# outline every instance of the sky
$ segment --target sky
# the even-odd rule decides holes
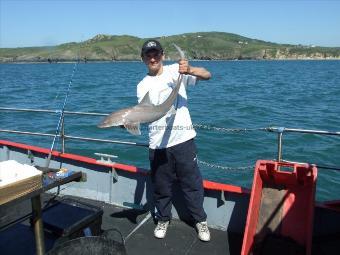
[[[201,32],[216,31],[233,33],[256,39],[279,43],[340,47],[340,0],[247,0],[180,0],[136,0],[130,1],[106,0],[0,0],[0,48],[39,46],[50,46],[68,42],[80,42],[91,38],[98,34],[121,35],[131,35],[143,38],[165,36],[191,32]]]

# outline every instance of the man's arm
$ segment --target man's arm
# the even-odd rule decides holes
[[[190,66],[188,60],[182,59],[179,62],[179,73],[184,74],[192,75],[197,77],[200,80],[208,80],[211,78],[211,74],[209,71],[202,67],[196,67]]]

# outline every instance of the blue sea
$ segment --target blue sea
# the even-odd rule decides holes
[[[205,66],[212,74],[212,79],[208,81],[201,81],[195,86],[188,88],[189,106],[193,122],[202,126],[196,128],[197,134],[198,157],[204,178],[215,181],[251,187],[255,161],[259,159],[277,159],[277,133],[263,131],[262,128],[273,126],[280,127],[335,131],[340,131],[340,61],[204,61],[196,62],[192,61],[192,66]],[[146,75],[146,69],[142,62],[114,62],[110,63],[79,63],[75,72],[65,110],[70,111],[109,113],[118,109],[136,104],[136,84]],[[0,107],[8,107],[61,110],[75,63],[59,63],[57,64],[0,64]],[[290,133],[283,133],[283,159],[293,161],[315,163],[321,166],[335,166],[340,168],[340,137]],[[117,155],[120,163],[129,164],[149,169],[147,148],[134,146],[67,140],[66,145],[66,152],[95,157],[95,152]],[[142,136],[137,137],[120,128],[100,129],[96,127],[103,117],[66,115],[65,120],[65,131],[67,135],[147,143],[147,129],[143,127]],[[10,129],[36,132],[55,133],[59,117],[57,113],[31,113],[0,111],[0,129]],[[317,200],[340,199],[340,171],[319,169],[317,185]],[[0,133],[0,138],[50,148],[53,138]],[[54,149],[61,150],[61,144],[58,140]],[[248,131],[238,131],[244,128]]]

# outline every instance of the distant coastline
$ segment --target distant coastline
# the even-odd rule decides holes
[[[224,62],[228,61],[232,62],[237,61],[245,62],[250,61],[299,61],[340,61],[340,58],[328,58],[326,59],[245,59],[241,60],[235,59],[236,60],[226,59],[221,59],[205,60],[193,59],[189,59],[189,61],[196,62]],[[14,64],[12,65],[18,64],[16,65],[23,64],[73,64],[79,61],[64,61],[50,63],[46,61],[18,61],[16,62],[0,62],[0,66],[2,64]],[[85,64],[90,63],[88,64],[95,63],[125,63],[138,62],[142,62],[139,60],[118,60],[114,61],[102,60],[96,60],[92,61],[88,61],[85,63],[84,61],[80,61],[78,62],[84,64]],[[164,62],[173,62],[177,60],[175,60],[167,60]]]
[[[178,60],[178,54],[172,45],[174,43],[180,46],[186,53],[187,59],[196,61],[219,60],[225,61],[230,60],[336,60],[340,60],[340,47],[323,47],[312,45],[301,45],[279,44],[245,37],[235,34],[220,32],[199,32],[168,36],[164,36],[156,38],[162,43],[165,51],[166,60]],[[142,43],[148,38],[142,38],[126,35],[121,36],[109,35],[98,35],[90,39],[79,43],[72,42],[55,46],[43,47],[5,48],[0,48],[0,63],[65,63],[78,61],[85,62],[105,62],[140,61],[140,50]]]

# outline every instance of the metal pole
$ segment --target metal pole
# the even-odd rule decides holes
[[[317,130],[300,129],[286,128],[285,127],[285,132],[301,133],[310,134],[328,135],[334,135],[339,136],[340,134],[340,132],[329,131]]]
[[[69,139],[78,140],[88,141],[99,142],[111,143],[118,144],[130,145],[144,147],[148,147],[148,144],[133,142],[122,141],[114,140],[99,139],[91,138],[81,137],[65,135],[65,138]]]
[[[65,128],[64,115],[62,118],[61,128],[61,132],[62,146],[62,153],[65,153]]]
[[[44,238],[43,225],[41,209],[41,199],[40,194],[31,199],[33,216],[33,221],[35,237],[36,249],[36,253],[37,255],[41,255],[45,254],[45,247]]]
[[[38,109],[20,108],[14,108],[0,107],[0,110],[8,111],[23,112],[30,112],[47,113],[60,114],[61,110],[46,110]],[[108,113],[104,113],[86,112],[80,112],[68,111],[64,111],[64,114],[77,115],[103,116],[107,116],[110,114]]]
[[[281,162],[282,160],[282,140],[283,132],[279,132],[278,135],[278,153],[277,158],[278,162]]]
[[[131,145],[135,146],[148,147],[148,144],[134,142],[124,141],[115,140],[101,139],[92,138],[64,135],[65,140],[68,139],[75,140],[79,140],[96,142],[111,143],[116,144]],[[31,132],[14,130],[10,130],[0,129],[0,132],[10,133],[17,134],[29,135],[42,136],[54,137],[56,135],[52,134],[48,134],[36,132]],[[59,137],[62,135],[58,134],[57,137]]]
[[[271,132],[283,132],[283,129],[285,132],[298,133],[312,134],[323,135],[331,135],[340,136],[340,132],[334,131],[315,130],[302,129],[298,129],[279,127],[268,127],[264,130]]]

